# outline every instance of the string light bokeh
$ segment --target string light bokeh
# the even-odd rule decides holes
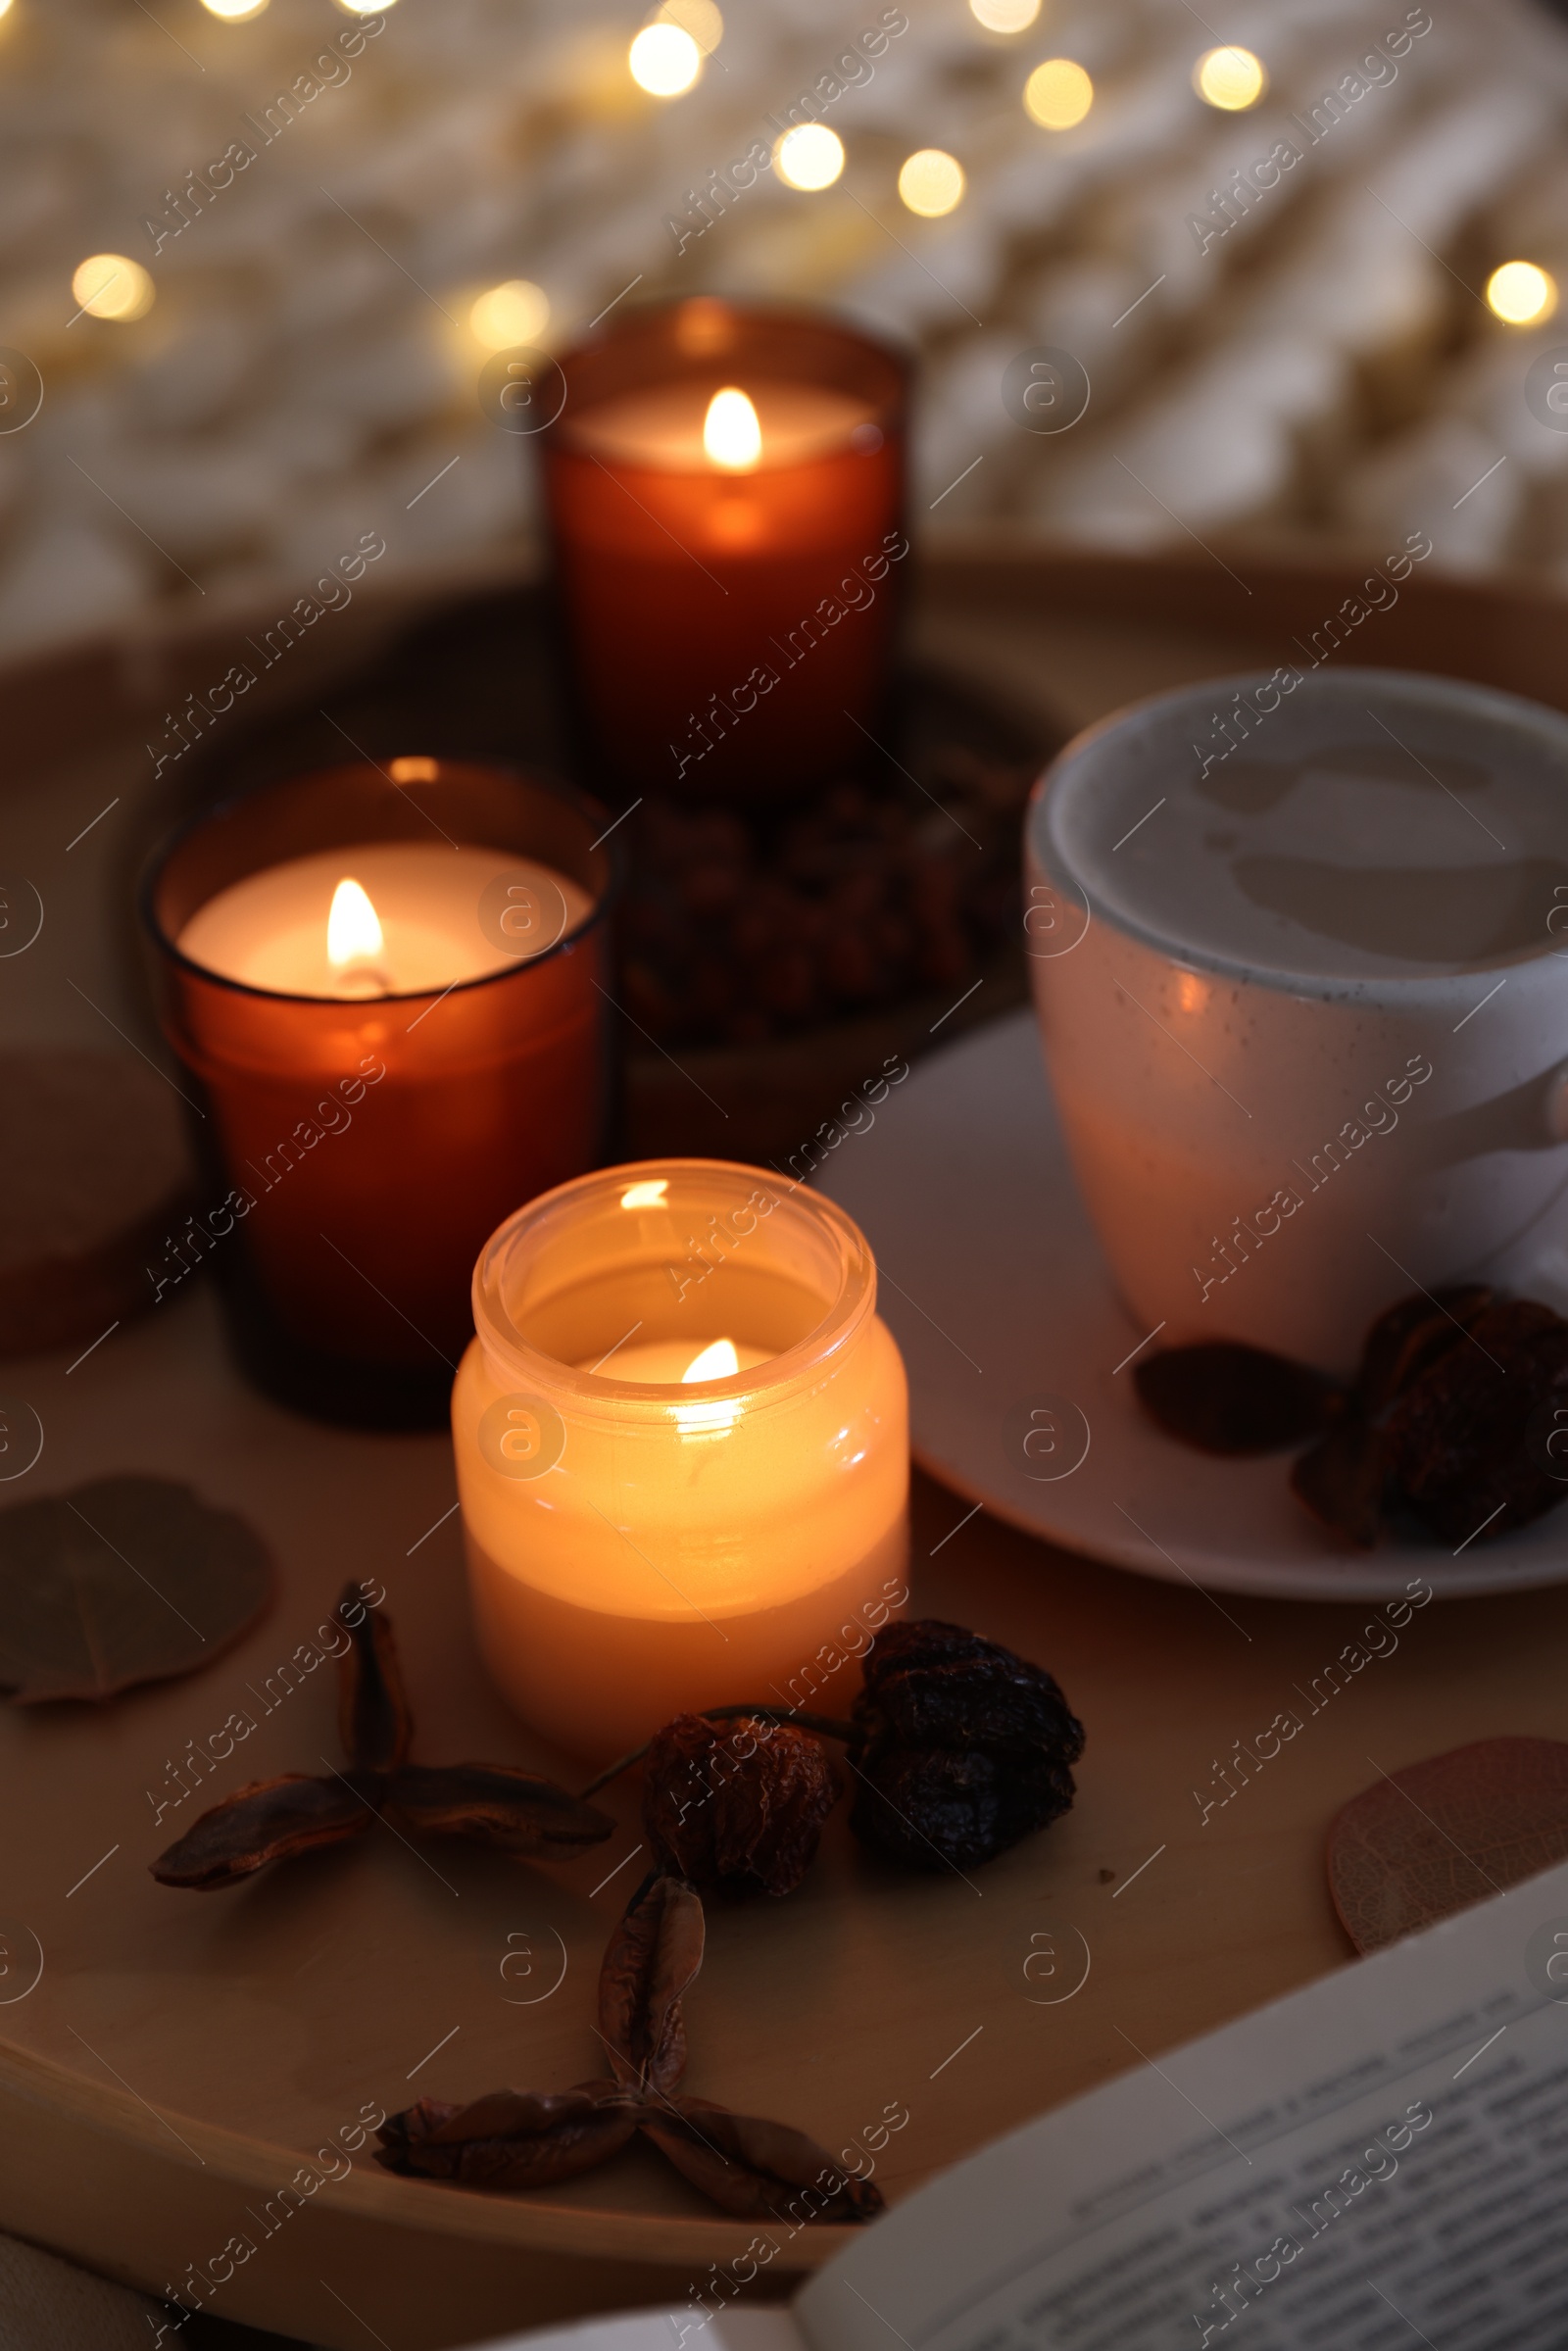
[[[933,532],[995,520],[1039,538],[1131,548],[1220,538],[1376,546],[1445,515],[1446,562],[1568,569],[1568,441],[1525,407],[1523,373],[1550,341],[1568,242],[1568,33],[1537,0],[1451,0],[1393,55],[1372,0],[1338,0],[1209,29],[1188,12],[1118,0],[946,0],[938,11],[870,8],[851,32],[824,0],[760,0],[726,17],[713,0],[662,0],[644,17],[590,0],[477,0],[456,12],[425,1],[184,0],[182,14],[122,9],[101,77],[78,71],[96,0],[0,0],[7,54],[0,98],[16,232],[0,253],[7,339],[40,368],[47,396],[25,434],[0,440],[0,652],[138,621],[150,608],[269,598],[384,523],[389,580],[538,528],[527,439],[497,431],[477,392],[481,367],[513,349],[560,350],[621,303],[711,292],[831,304],[916,347],[922,369],[912,465]],[[1069,349],[1094,387],[1083,420],[1055,439],[1019,432],[1000,391],[1012,359],[1042,344]]]

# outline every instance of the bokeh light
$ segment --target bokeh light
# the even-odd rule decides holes
[[[127,322],[143,317],[153,304],[156,291],[151,275],[133,259],[109,253],[90,256],[77,267],[72,277],[72,293],[80,310],[100,318]]]
[[[224,22],[244,22],[261,14],[269,4],[269,0],[202,0],[202,4],[211,14]]]
[[[644,27],[629,44],[628,63],[633,79],[650,95],[665,98],[681,95],[695,85],[703,67],[703,52],[689,31],[670,22],[657,22]]]
[[[923,149],[909,156],[901,169],[898,181],[899,196],[909,210],[924,218],[939,218],[952,212],[962,198],[966,184],[963,170],[953,156],[939,149]]]
[[[336,0],[336,5],[348,13],[360,16],[385,13],[392,6],[396,4],[396,0]]]
[[[1042,0],[969,0],[970,11],[978,23],[986,28],[999,33],[1013,34],[1029,28],[1038,20]]]
[[[1486,299],[1494,316],[1511,325],[1535,324],[1550,317],[1557,307],[1558,289],[1552,275],[1536,265],[1525,261],[1511,261],[1494,269],[1487,281]]]
[[[476,339],[486,350],[497,351],[533,343],[548,324],[551,304],[541,288],[525,278],[505,281],[479,295],[469,311],[469,324]]]
[[[845,149],[837,134],[818,122],[797,125],[781,135],[774,148],[774,163],[781,178],[791,187],[804,191],[818,191],[836,182],[845,166]]]
[[[1267,75],[1257,56],[1244,48],[1232,46],[1210,49],[1199,59],[1192,77],[1198,94],[1210,106],[1223,111],[1244,111],[1257,102],[1267,89]]]
[[[724,31],[723,17],[713,0],[663,0],[656,12],[655,22],[672,24],[685,31],[705,56],[711,54],[719,45]]]
[[[1073,127],[1087,116],[1094,99],[1093,81],[1087,72],[1074,61],[1059,58],[1046,61],[1032,72],[1024,88],[1024,107],[1032,119],[1044,128],[1058,130]]]

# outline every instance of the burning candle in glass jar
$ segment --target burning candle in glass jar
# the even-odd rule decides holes
[[[861,759],[884,694],[906,541],[902,529],[905,367],[891,351],[808,313],[752,311],[705,297],[628,318],[562,362],[567,399],[546,435],[546,480],[584,723],[626,782],[686,792],[799,790],[825,771]]]
[[[418,759],[338,769],[270,787],[199,819],[170,849],[149,882],[144,910],[159,955],[165,1028],[186,1066],[212,1179],[213,1204],[169,1246],[159,1296],[212,1255],[244,1363],[270,1392],[337,1419],[399,1422],[443,1417],[451,1377],[468,1334],[468,1277],[477,1246],[507,1207],[594,1162],[605,1110],[603,906],[609,882],[602,812],[508,769]]]
[[[559,1189],[514,1216],[491,1240],[474,1274],[476,1335],[453,1390],[453,1425],[472,1599],[481,1647],[492,1676],[518,1712],[560,1744],[589,1756],[618,1752],[675,1714],[732,1700],[846,1711],[857,1681],[854,1661],[906,1598],[907,1395],[898,1348],[875,1311],[875,1266],[862,1236],[833,1203],[748,1167],[696,1160],[607,1170]]]

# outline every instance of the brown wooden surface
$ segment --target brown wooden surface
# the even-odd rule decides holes
[[[631,1792],[612,1797],[625,1825],[604,1859],[542,1872],[457,1847],[412,1850],[383,1831],[224,1895],[183,1895],[154,1886],[144,1865],[207,1798],[152,1820],[168,1758],[214,1731],[317,1626],[347,1574],[380,1576],[404,1641],[422,1757],[486,1756],[564,1770],[482,1684],[467,1632],[455,1519],[450,1452],[443,1439],[345,1436],[296,1420],[250,1396],[225,1364],[210,1298],[193,1287],[68,1371],[69,1353],[7,1366],[1,1385],[43,1416],[46,1450],[16,1497],[125,1467],[189,1476],[211,1499],[245,1510],[276,1546],[286,1589],[275,1614],[209,1673],[94,1710],[0,1711],[7,1796],[1,1915],[39,1937],[44,1976],[27,1997],[0,2007],[0,2225],[156,2291],[216,2252],[363,2103],[572,2082],[598,2066],[589,2021],[599,1950],[639,1864],[599,1882],[639,1840]],[[1056,1672],[1090,1733],[1075,1811],[973,1880],[898,1878],[860,1856],[836,1819],[811,1882],[790,1901],[712,1913],[707,1969],[689,2006],[693,2091],[803,2126],[837,2151],[897,2101],[910,2113],[876,2172],[892,2198],[1003,2129],[1349,1958],[1324,1882],[1322,1832],[1339,1805],[1383,1769],[1498,1731],[1568,1737],[1567,1591],[1428,1607],[1204,1827],[1193,1790],[1216,1794],[1215,1765],[1294,1706],[1371,1611],[1204,1596],[1078,1561],[1010,1532],[917,1480],[915,1604],[1004,1639]],[[387,2179],[363,2159],[266,2240],[210,2307],[327,2344],[416,2351],[589,2310],[686,2297],[754,2233],[708,2212],[650,2152],[547,2197],[486,2198]],[[928,651],[1076,724],[1135,694],[1211,672],[1284,660],[1354,581],[1241,561],[1250,597],[1198,554],[1189,564],[956,557],[926,573],[920,627]],[[36,948],[0,968],[0,1015],[27,1041],[106,1042],[99,1006],[145,1042],[119,940],[123,857],[143,820],[149,702],[99,668],[98,728],[33,671],[10,689],[22,759],[0,788],[9,867],[37,879],[51,914]],[[1348,650],[1363,660],[1454,669],[1559,700],[1560,604],[1417,576],[1395,612],[1366,621]],[[336,1759],[333,1695],[321,1672],[277,1707],[209,1787]],[[531,2007],[507,2003],[531,1984],[500,1974],[510,1935],[528,1935],[542,1984],[568,1956],[561,1987]],[[776,2287],[834,2248],[831,2230],[787,2244],[767,2275]],[[118,792],[119,808],[66,859],[65,844]],[[189,654],[161,653],[160,710]]]

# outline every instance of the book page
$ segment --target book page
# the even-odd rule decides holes
[[[676,2351],[697,2330],[692,2311],[649,2309],[554,2328],[514,2334],[471,2347],[471,2351]],[[790,2312],[777,2306],[760,2306],[728,2309],[710,2322],[697,2336],[707,2351],[807,2351]]]
[[[912,2196],[806,2286],[794,2309],[812,2351],[1196,2351],[1215,2342],[1250,2351],[1561,2351],[1568,2334],[1568,1864],[1179,2049],[1141,2057],[1127,2074],[1000,2141]]]

